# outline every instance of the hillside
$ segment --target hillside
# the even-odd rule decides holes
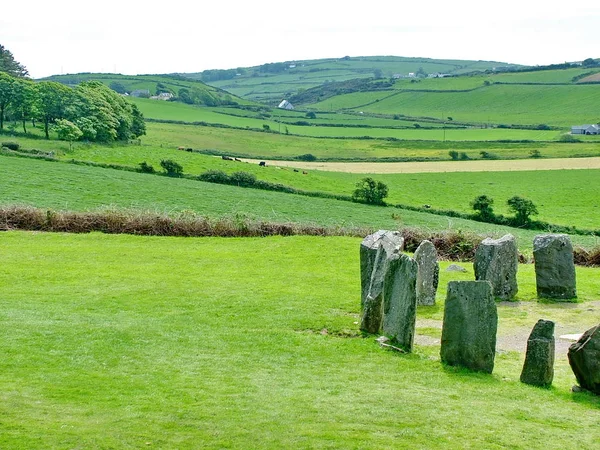
[[[280,62],[251,67],[226,70],[209,70],[198,73],[180,74],[190,78],[200,80],[244,98],[272,105],[278,104],[281,99],[298,93],[304,90],[330,82],[372,77],[391,78],[396,75],[403,76],[420,71],[428,73],[458,74],[496,69],[516,68],[520,66],[506,63],[488,61],[440,60],[428,58],[410,58],[391,56],[351,57],[347,56],[342,58]]]
[[[249,104],[249,102],[222,90],[199,81],[189,79],[175,75],[137,75],[133,76],[117,74],[95,73],[80,73],[76,74],[56,75],[45,78],[39,81],[55,81],[66,85],[73,86],[87,80],[97,80],[110,87],[119,93],[142,97],[155,96],[162,92],[173,94],[175,98],[185,102],[216,106],[224,104]]]

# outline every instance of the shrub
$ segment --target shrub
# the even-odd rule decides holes
[[[307,113],[306,114],[306,118],[311,119],[316,119],[316,114],[314,112],[310,111]]]
[[[229,178],[231,183],[240,186],[251,186],[255,184],[257,180],[255,175],[247,172],[242,171],[238,171],[231,174]]]
[[[317,157],[312,154],[308,153],[310,154],[306,154],[300,155],[295,157],[295,159],[303,161],[316,161],[317,159]]]
[[[11,150],[15,151],[19,150],[19,144],[14,142],[2,142],[0,146],[1,147],[6,147]]]
[[[580,139],[572,135],[572,134],[567,133],[562,135],[561,135],[559,139],[557,140],[560,142],[567,142],[567,143],[571,142],[575,143],[578,142],[582,142]]]
[[[448,152],[448,153],[452,160],[458,160],[459,154],[457,151],[453,150],[452,150]]]
[[[183,172],[183,167],[175,161],[171,160],[161,160],[160,165],[164,170],[167,176],[178,177],[182,176]]]
[[[204,172],[198,176],[198,180],[202,181],[214,183],[227,184],[229,183],[229,176],[224,172],[220,170],[209,170]]]
[[[471,202],[471,206],[473,210],[477,211],[478,218],[485,222],[489,222],[493,221],[494,217],[492,206],[494,202],[493,199],[485,195],[480,195]]]
[[[368,176],[356,184],[356,188],[351,198],[355,201],[370,204],[377,204],[382,205],[386,203],[382,200],[388,196],[388,187],[384,183],[376,181]]]
[[[155,169],[144,161],[145,162],[143,162],[139,164],[140,168],[140,172],[145,173],[155,173]]]
[[[533,149],[529,152],[530,158],[540,158],[542,157],[541,152],[537,149]]]
[[[532,201],[518,196],[514,196],[507,201],[510,210],[515,213],[514,223],[518,226],[525,225],[531,221],[530,216],[538,214],[537,208]]]
[[[486,151],[481,151],[480,154],[482,159],[494,160],[498,159],[498,156],[496,154],[490,153]]]
[[[469,160],[470,158],[465,152],[461,152],[459,156],[460,160]]]

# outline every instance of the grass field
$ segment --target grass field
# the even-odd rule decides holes
[[[360,226],[388,229],[396,229],[402,227],[421,227],[431,230],[458,230],[469,231],[497,237],[510,232],[519,238],[519,248],[526,253],[530,253],[534,236],[540,232],[498,226],[467,220],[397,209],[371,206],[342,201],[302,196],[221,185],[99,168],[0,156],[0,205],[19,204],[63,210],[85,211],[107,207],[154,211],[176,215],[187,210],[209,217],[243,217],[281,222],[290,222],[347,227]],[[598,245],[598,238],[589,236],[573,236],[573,243],[589,248]],[[342,177],[338,179],[320,178],[334,188],[353,179]],[[300,178],[304,175],[292,173]]]
[[[282,98],[296,93],[300,90],[317,86],[326,82],[373,77],[376,70],[380,70],[383,77],[389,78],[396,74],[407,75],[411,72],[416,72],[421,68],[429,73],[448,73],[457,74],[475,71],[483,71],[497,67],[517,66],[504,63],[484,61],[448,60],[438,60],[426,58],[410,58],[391,56],[375,56],[373,57],[356,57],[302,61],[290,61],[285,71],[281,73],[271,73],[261,72],[259,67],[244,68],[234,79],[209,82],[209,84],[226,90],[241,97],[271,104],[278,103]],[[184,74],[192,79],[200,79],[201,74],[197,73]]]
[[[463,448],[592,449],[600,445],[598,397],[569,391],[575,380],[562,349],[558,351],[553,389],[546,390],[523,385],[518,380],[524,355],[516,350],[539,317],[556,320],[558,333],[577,333],[595,324],[593,310],[597,310],[600,289],[594,269],[577,269],[581,304],[564,306],[527,301],[499,306],[498,352],[493,376],[442,367],[439,360],[439,326],[443,311],[444,286],[453,277],[464,279],[473,275],[452,275],[442,269],[438,306],[419,308],[415,353],[404,356],[384,351],[370,338],[361,338],[356,329],[359,311],[358,238],[324,238],[197,239],[9,232],[0,234],[4,269],[0,273],[0,415],[0,446],[4,448],[363,448]],[[522,266],[519,274],[523,300],[533,297],[532,266]]]
[[[345,109],[359,109],[366,112],[431,117],[439,118],[449,116],[455,120],[471,122],[505,124],[544,124],[565,127],[580,123],[594,123],[598,120],[596,106],[600,98],[600,87],[596,85],[568,85],[556,86],[495,84],[468,92],[427,92],[401,91],[392,96],[386,96],[380,92],[366,93],[346,94],[330,98],[323,102],[309,105],[313,108],[327,111]]]

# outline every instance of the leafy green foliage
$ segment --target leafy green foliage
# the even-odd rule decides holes
[[[486,195],[480,195],[474,199],[471,203],[472,209],[475,210],[482,221],[491,221],[494,217],[493,209],[492,206],[494,202],[492,198],[491,198]]]
[[[369,204],[374,204],[378,205],[385,204],[384,198],[388,196],[388,186],[381,182],[377,181],[370,177],[366,177],[356,184],[356,188],[352,195],[353,201],[362,202]]]
[[[83,134],[79,127],[73,123],[65,119],[60,119],[55,122],[54,127],[53,127],[59,138],[60,139],[65,140],[69,142],[70,150],[72,150],[72,142],[78,140]]]
[[[530,222],[530,216],[539,214],[537,208],[532,201],[518,196],[514,196],[507,201],[510,210],[515,213],[515,219],[516,225],[524,225]]]
[[[166,160],[161,160],[160,165],[164,170],[167,176],[176,177],[180,177],[183,173],[183,167],[179,164],[172,160],[168,159]]]
[[[27,69],[22,64],[15,60],[11,52],[7,49],[4,46],[0,45],[0,73],[6,73],[12,76],[17,77],[27,77],[29,74]]]
[[[153,166],[148,164],[145,160],[144,162],[143,162],[139,164],[140,170],[140,172],[145,173],[154,173],[156,172]]]

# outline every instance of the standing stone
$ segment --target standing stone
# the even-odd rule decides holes
[[[474,264],[475,280],[487,280],[492,284],[494,297],[504,300],[512,299],[516,294],[518,290],[516,277],[518,268],[518,251],[516,241],[513,235],[508,234],[497,240],[485,238],[477,248],[475,254]]]
[[[390,258],[401,251],[405,241],[399,232],[381,230],[366,237],[362,242],[360,248],[361,292],[361,308],[362,312],[360,329],[370,333],[378,333],[381,328],[383,309],[383,292],[384,280]]]
[[[434,245],[429,240],[423,240],[420,244],[414,254],[414,258],[418,266],[418,270],[416,286],[417,304],[430,306],[435,304],[435,300],[439,279],[439,265],[437,259],[437,252]]]
[[[520,379],[521,382],[535,386],[548,387],[552,384],[554,372],[555,346],[554,333],[555,323],[552,321],[540,319],[534,327],[528,339],[527,346],[526,356]]]
[[[441,359],[443,363],[453,366],[462,366],[475,371],[492,373],[494,365],[497,326],[498,318],[491,283],[487,281],[450,281],[448,285],[444,314],[441,342]]]
[[[568,357],[570,365],[581,387],[600,396],[600,324],[586,331],[578,341],[571,345],[568,351]]]
[[[416,262],[406,254],[396,254],[389,262],[389,266],[384,283],[384,303],[383,326],[383,334],[396,343],[398,347],[410,352],[412,348],[414,339],[416,319],[416,284],[418,268]]]
[[[558,299],[568,299],[576,297],[576,279],[572,245],[569,236],[562,234],[547,234],[535,236],[533,243],[533,250],[535,265],[537,292],[538,297]]]

